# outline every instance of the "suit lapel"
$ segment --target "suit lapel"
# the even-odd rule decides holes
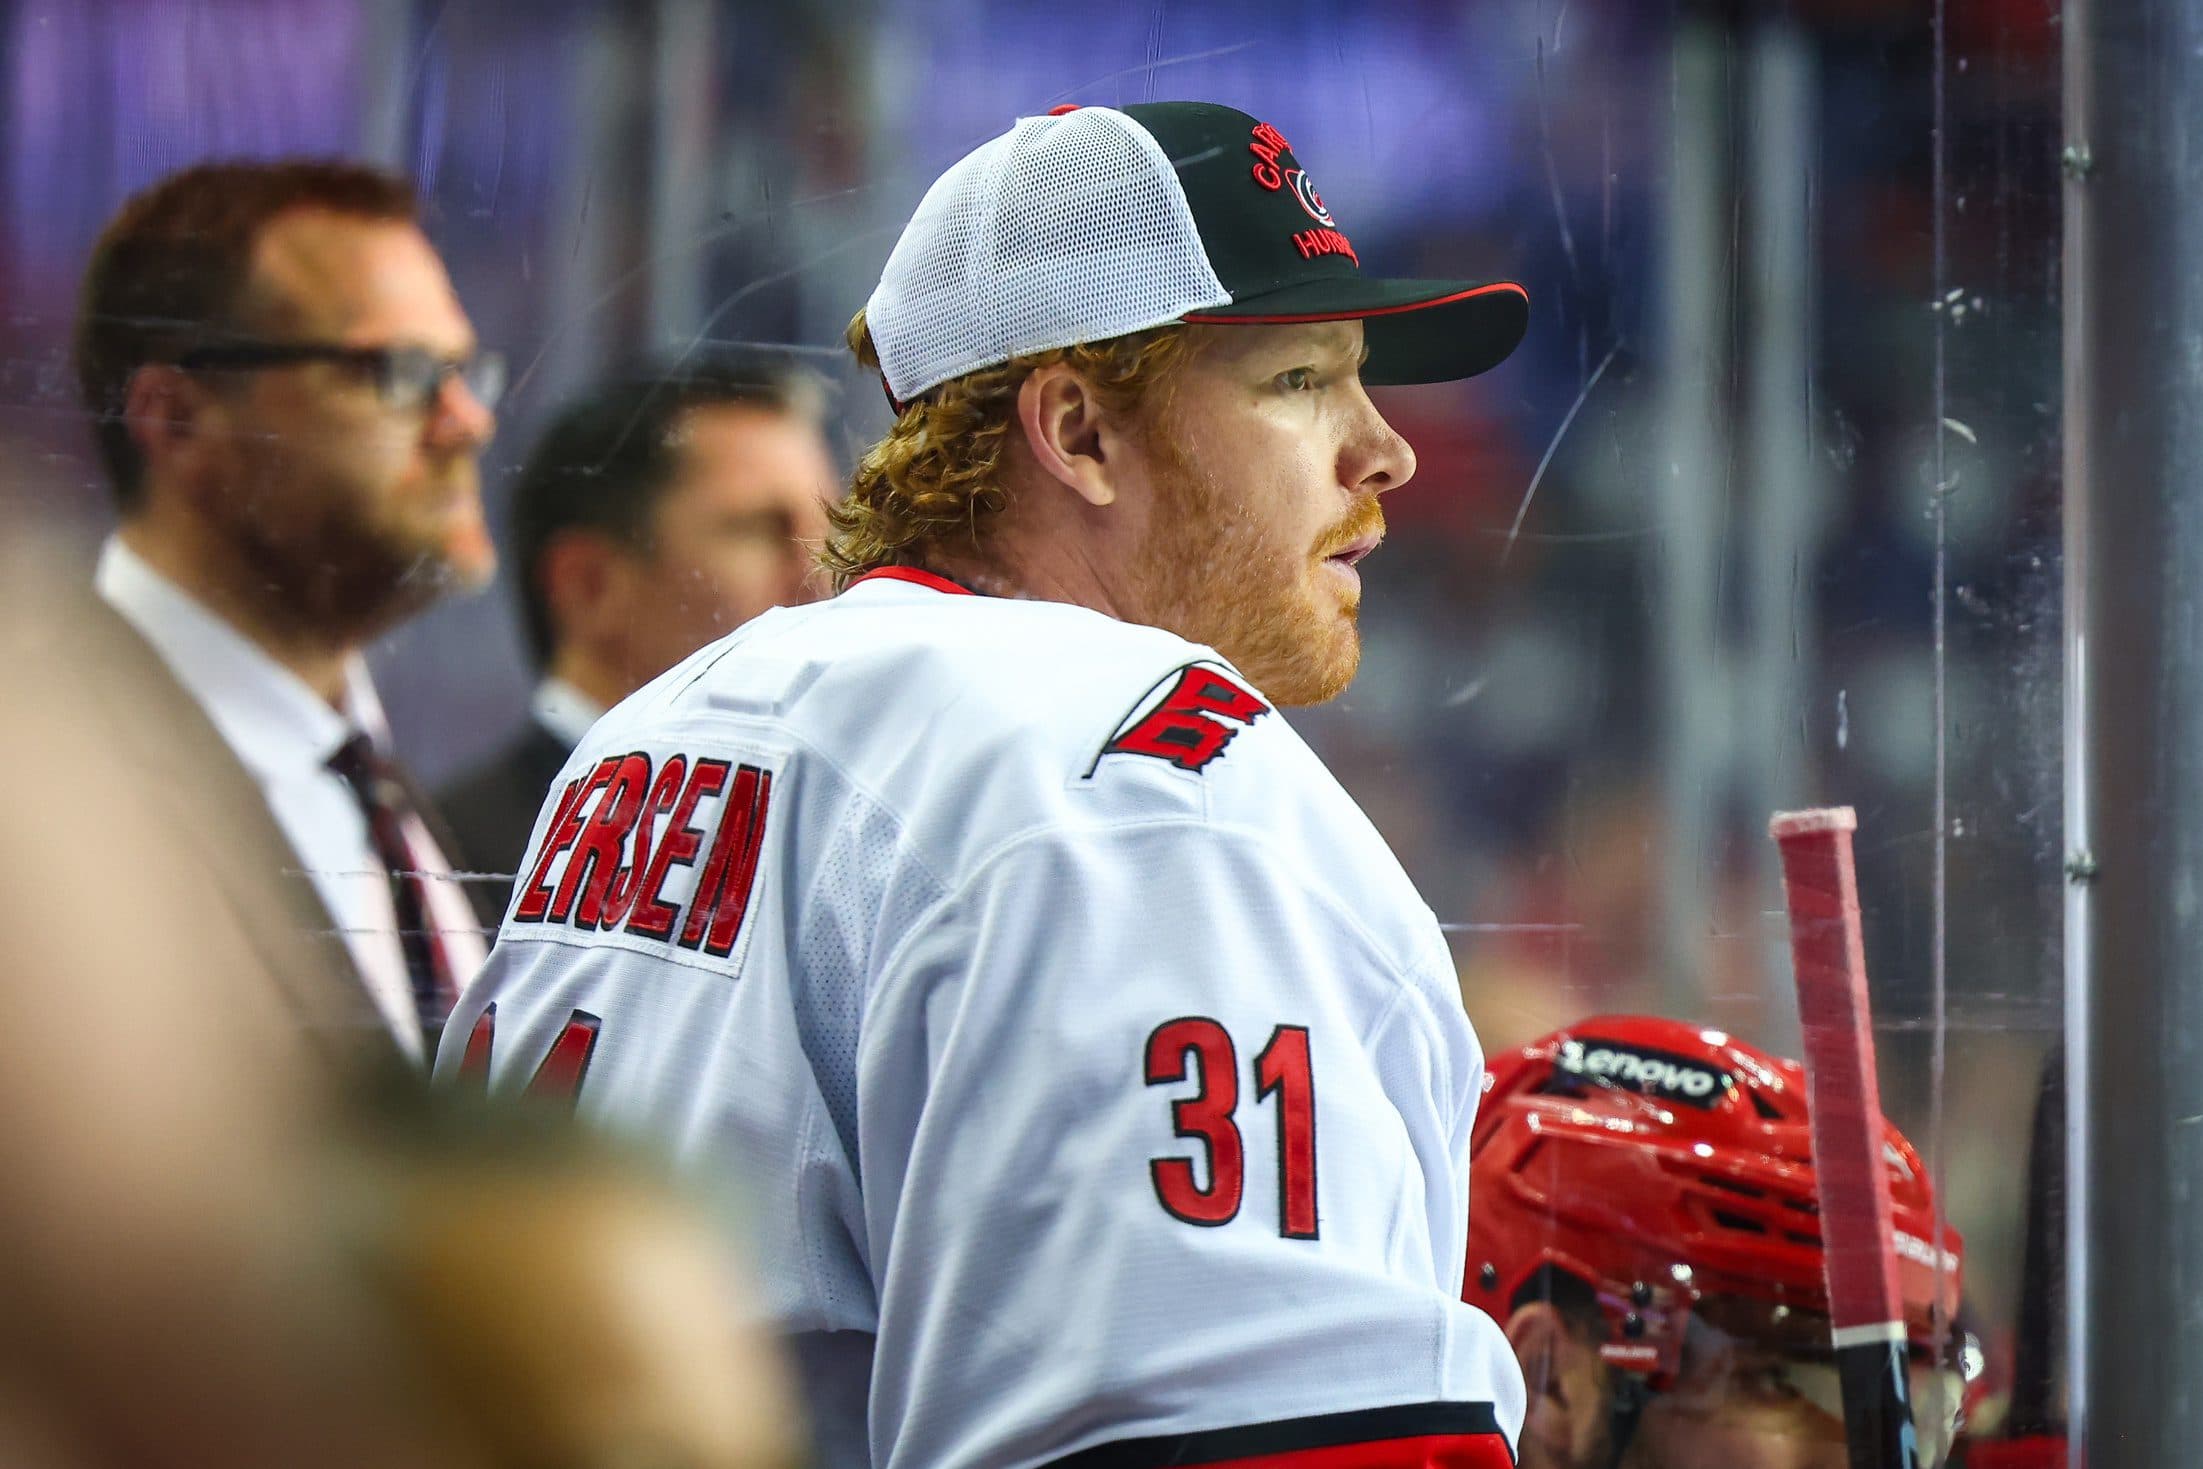
[[[93,598],[90,633],[98,643],[84,665],[99,670],[99,704],[151,805],[175,825],[178,835],[196,850],[280,995],[312,1042],[334,1058],[382,1060],[402,1054],[370,998],[338,928],[266,804],[265,796],[201,708],[130,625],[103,602]]]

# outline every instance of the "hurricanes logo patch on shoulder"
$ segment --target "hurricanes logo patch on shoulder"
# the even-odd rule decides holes
[[[1161,681],[1100,751],[1089,776],[1104,758],[1114,755],[1133,755],[1165,760],[1183,770],[1200,772],[1221,755],[1241,730],[1269,712],[1271,707],[1224,671],[1208,664],[1194,663],[1181,667]],[[1159,699],[1152,697],[1157,690],[1164,691]]]

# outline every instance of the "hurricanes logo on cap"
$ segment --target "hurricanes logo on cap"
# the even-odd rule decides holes
[[[1263,188],[1275,192],[1284,186],[1285,177],[1279,166],[1279,157],[1290,152],[1290,145],[1275,127],[1267,123],[1259,123],[1252,132],[1249,150],[1257,160],[1251,171],[1253,179]]]
[[[1304,170],[1295,168],[1284,171],[1284,179],[1302,208],[1309,216],[1325,227],[1336,228],[1335,221],[1328,212],[1320,195]]]

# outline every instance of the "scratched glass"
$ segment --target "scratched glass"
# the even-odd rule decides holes
[[[1320,177],[1325,201],[1371,269],[1523,281],[1533,324],[1513,360],[1482,379],[1377,395],[1420,459],[1415,482],[1385,499],[1389,537],[1367,565],[1361,676],[1333,705],[1290,714],[1390,841],[1450,937],[1467,1009],[1492,1056],[1597,1014],[1687,1018],[1793,1057],[1801,1044],[1771,813],[1852,806],[1883,1100],[1931,1179],[1941,1232],[1963,1238],[1963,1303],[1946,1360],[1925,1365],[1938,1437],[1961,1413],[1978,1438],[2058,1424],[2060,1258],[2033,1110],[2062,1022],[2059,37],[2050,0],[1712,6],[1549,0],[1500,5],[1238,0],[1068,8],[989,0],[823,4],[318,0],[20,0],[1,7],[0,414],[9,528],[87,563],[109,520],[68,364],[71,294],[93,236],[123,198],[161,174],[209,156],[359,154],[410,174],[480,342],[511,365],[483,483],[501,537],[515,473],[552,412],[612,362],[750,343],[787,347],[836,385],[827,420],[843,466],[885,427],[887,408],[838,343],[927,179],[1013,118],[1062,104],[1215,98],[1275,122]],[[376,644],[374,676],[413,771],[432,786],[487,755],[520,723],[533,682],[507,571],[489,594],[446,599]],[[1796,1421],[1827,1417],[1834,1394],[1810,1362],[1753,1390],[1812,1379]]]

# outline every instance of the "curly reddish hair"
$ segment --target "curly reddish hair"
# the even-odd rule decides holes
[[[929,549],[953,544],[968,550],[979,545],[987,521],[1008,506],[1008,493],[1001,483],[1002,453],[1016,413],[1017,391],[1031,371],[1060,362],[1074,368],[1108,409],[1123,413],[1167,390],[1189,355],[1189,329],[1178,323],[1110,339],[1025,355],[945,382],[904,405],[890,431],[856,465],[849,495],[829,510],[833,526],[819,559],[841,584],[878,567],[922,564]],[[861,365],[877,372],[879,360],[863,310],[852,319],[845,339]]]

